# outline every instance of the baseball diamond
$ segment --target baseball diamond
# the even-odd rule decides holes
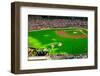
[[[30,32],[28,32],[28,47],[35,48],[36,51],[35,52],[37,51],[37,54],[33,54],[33,56],[52,56],[50,57],[54,59],[54,56],[60,55],[58,56],[64,56],[63,59],[66,56],[72,56],[69,58],[73,57],[74,54],[74,56],[81,55],[86,55],[88,51],[88,43],[87,45],[88,41],[87,34],[88,34],[87,30],[84,28],[71,27],[67,28],[55,28],[36,30],[34,30]]]

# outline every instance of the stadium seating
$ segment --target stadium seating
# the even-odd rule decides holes
[[[38,17],[34,16],[36,17],[33,16],[29,16],[33,18],[29,18],[28,24],[32,29],[30,30],[34,30],[46,28],[59,28],[57,27],[61,28],[62,26],[62,28],[67,27],[83,27],[87,28],[87,20],[77,19],[78,18],[73,19],[69,18],[68,19],[64,18],[65,19],[61,18],[63,19],[57,18],[56,19],[54,18],[55,19],[44,18],[37,16]]]

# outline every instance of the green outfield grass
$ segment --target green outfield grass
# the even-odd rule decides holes
[[[88,33],[86,29],[82,28],[74,28],[70,27],[72,28],[61,28],[55,29],[57,28],[50,29],[38,30],[34,30],[30,32],[28,32],[28,47],[30,47],[40,49],[47,49],[49,52],[49,54],[76,54],[74,55],[79,54],[87,54],[88,50],[88,40],[87,35]]]

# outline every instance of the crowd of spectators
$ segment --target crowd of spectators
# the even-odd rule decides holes
[[[82,19],[76,18],[72,19],[74,18],[56,18],[52,19],[54,18],[50,19],[50,17],[46,18],[40,17],[42,16],[38,17],[33,17],[35,16],[31,17],[31,15],[28,21],[28,24],[31,29],[34,30],[39,29],[52,28],[59,28],[72,27],[83,27],[87,28],[88,23],[86,19]]]

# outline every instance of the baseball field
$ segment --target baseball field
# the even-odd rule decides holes
[[[33,30],[29,32],[28,33],[28,47],[35,48],[37,49],[37,51],[43,50],[44,51],[48,51],[49,55],[65,54],[74,55],[83,54],[87,54],[88,50],[88,33],[87,29],[83,28],[71,27],[67,28],[57,28],[47,29]]]

